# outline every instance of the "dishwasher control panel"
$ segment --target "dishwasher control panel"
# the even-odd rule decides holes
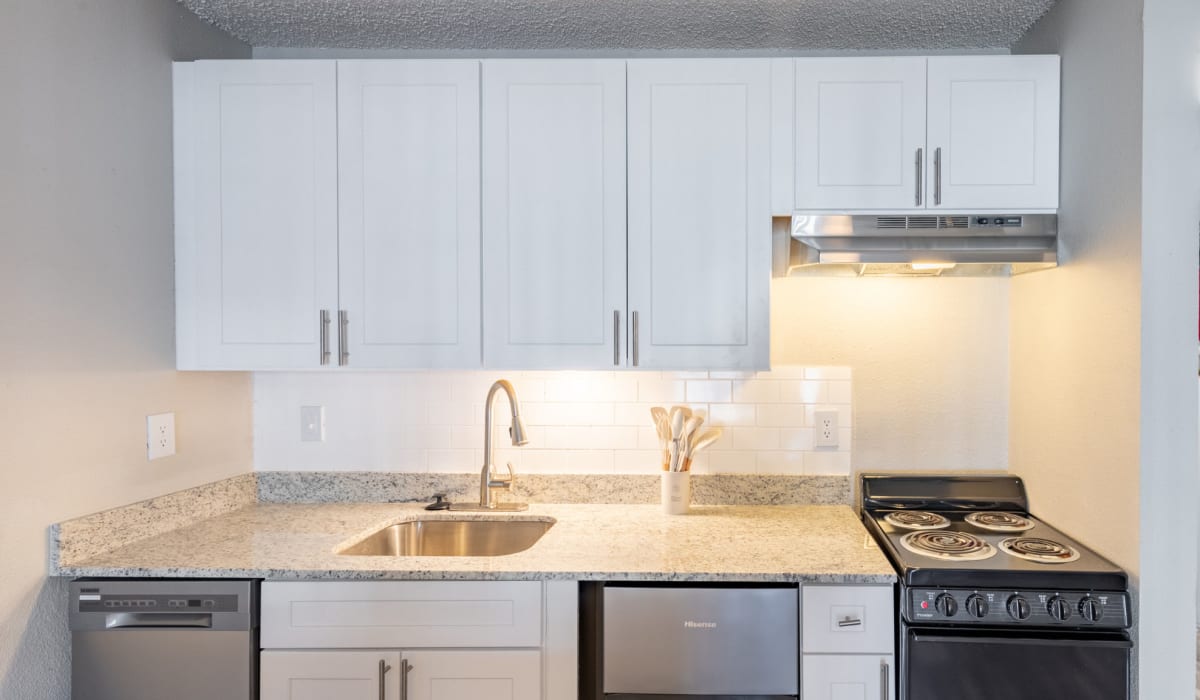
[[[199,594],[195,595],[179,594],[120,594],[106,593],[99,589],[81,588],[76,597],[77,603],[77,611],[81,613],[96,612],[122,612],[126,611],[149,612],[205,612],[209,613],[226,612],[238,612],[239,596],[223,594]]]

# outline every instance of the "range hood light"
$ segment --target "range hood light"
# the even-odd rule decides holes
[[[952,269],[956,267],[956,263],[936,262],[931,262],[921,263],[915,262],[911,264],[911,268],[915,271],[924,271],[947,270]]]

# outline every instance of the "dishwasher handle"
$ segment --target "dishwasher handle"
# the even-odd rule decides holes
[[[105,629],[160,628],[212,629],[212,615],[207,613],[130,613],[114,613],[106,616]]]

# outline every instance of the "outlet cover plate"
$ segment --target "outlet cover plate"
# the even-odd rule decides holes
[[[153,460],[174,455],[176,450],[175,441],[175,417],[173,412],[147,416],[146,422],[147,432],[147,454],[148,460]]]
[[[836,448],[839,444],[838,412],[833,410],[819,410],[814,412],[814,447]]]
[[[323,406],[301,406],[301,442],[325,442],[325,419]]]

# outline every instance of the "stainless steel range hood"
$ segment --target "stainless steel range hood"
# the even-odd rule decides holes
[[[1057,266],[1057,214],[940,213],[936,214],[891,213],[855,214],[797,212],[792,216],[785,250],[776,249],[776,274],[968,276],[1009,275],[1050,268]]]

